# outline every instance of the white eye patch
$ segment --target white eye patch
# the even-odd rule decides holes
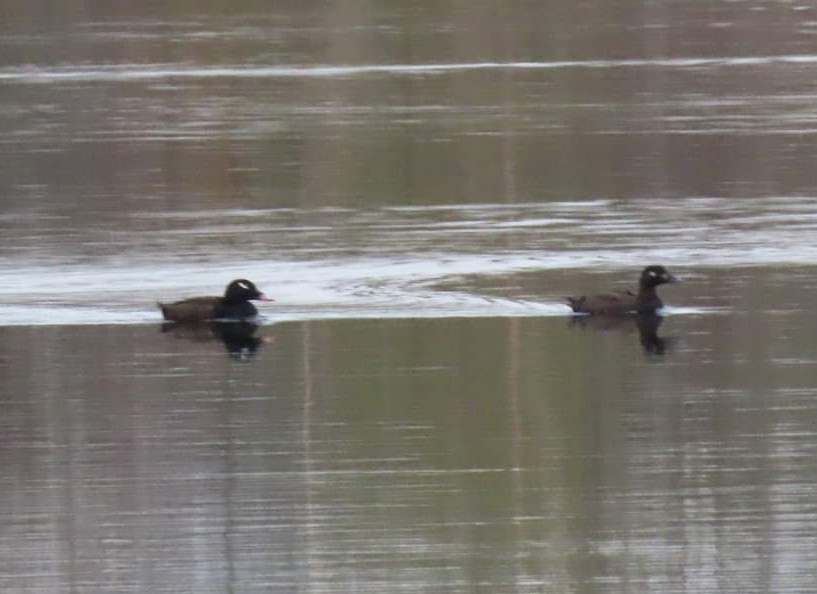
[[[649,276],[654,277],[658,276],[658,274],[656,271],[652,270],[651,269],[648,273]]]
[[[245,290],[251,290],[249,285],[245,282],[239,282],[238,285],[241,288]]]

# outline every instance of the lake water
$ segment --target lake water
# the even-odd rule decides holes
[[[817,202],[816,9],[799,3],[617,2],[333,5],[228,3],[98,6],[69,2],[45,9],[13,0],[0,23],[0,584],[6,593],[458,593],[797,593],[813,591],[817,554]],[[571,317],[564,296],[633,286],[644,264],[663,263],[684,282],[661,289],[666,311],[648,323]],[[257,324],[163,325],[155,302],[221,292],[231,278],[252,278],[269,296]]]

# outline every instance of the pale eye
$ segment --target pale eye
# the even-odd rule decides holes
[[[649,276],[654,277],[658,276],[658,275],[655,270],[651,270],[650,272],[649,270]]]
[[[250,287],[246,284],[248,283],[241,282],[237,284],[239,287],[245,290],[250,290]]]

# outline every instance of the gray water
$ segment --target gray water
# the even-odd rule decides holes
[[[813,591],[817,559],[816,433],[817,175],[815,168],[815,9],[798,3],[616,2],[334,5],[229,3],[97,6],[69,2],[42,10],[15,0],[0,19],[0,584],[11,593],[238,592],[732,593]],[[642,266],[662,262],[684,282],[661,289],[667,307],[652,324],[570,317],[564,296],[634,286]],[[270,296],[256,324],[162,325],[156,302],[221,292],[228,281],[248,277]]]

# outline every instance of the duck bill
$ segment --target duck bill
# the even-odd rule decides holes
[[[273,302],[274,300],[267,296],[263,293],[259,293],[255,298],[256,300],[261,301],[266,301]]]
[[[677,277],[671,274],[668,274],[664,279],[666,283],[678,283],[682,281]]]

